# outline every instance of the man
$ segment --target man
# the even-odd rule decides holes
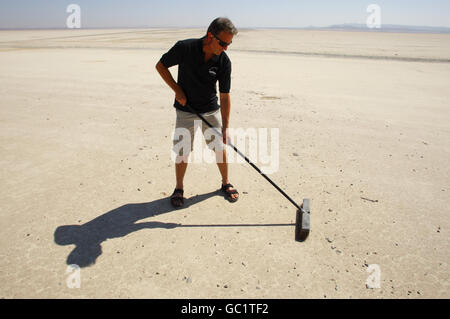
[[[182,207],[184,203],[183,195],[184,191],[183,181],[187,166],[189,153],[192,149],[194,134],[194,120],[200,120],[193,111],[200,113],[214,127],[222,130],[223,143],[227,143],[228,136],[227,129],[229,127],[230,109],[231,62],[225,52],[232,41],[233,37],[238,31],[229,19],[220,17],[215,19],[210,25],[205,36],[199,39],[190,39],[178,41],[168,52],[163,55],[155,67],[163,79],[175,93],[174,107],[176,108],[176,129],[187,129],[190,133],[191,143],[189,151],[177,153],[175,168],[176,178],[176,186],[171,198],[172,205],[177,208]],[[209,147],[215,151],[217,164],[222,178],[222,184],[221,189],[225,196],[231,203],[238,200],[239,194],[228,179],[228,164],[226,160],[226,150],[222,147],[212,147],[212,141],[207,141]],[[178,82],[174,80],[168,68],[178,64]],[[216,86],[219,81],[220,106],[218,102]],[[179,140],[174,139],[174,146]],[[220,109],[221,122],[218,115]],[[202,130],[205,136],[204,124]]]

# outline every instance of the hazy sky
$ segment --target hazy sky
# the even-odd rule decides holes
[[[187,27],[191,26],[206,27],[216,16],[225,16],[231,19],[238,28],[251,27],[292,27],[323,26],[346,23],[358,23],[365,24],[367,18],[370,14],[365,11],[369,4],[378,4],[381,8],[381,24],[389,24],[450,27],[450,0],[340,0],[228,0],[222,1],[186,0],[162,0],[158,1],[146,0],[71,0],[67,1],[57,0],[0,0],[0,28],[65,28],[67,18],[70,14],[65,11],[69,4],[78,4],[81,8],[81,28],[112,27]]]

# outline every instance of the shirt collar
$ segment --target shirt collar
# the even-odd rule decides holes
[[[205,55],[203,51],[203,41],[206,37],[207,36],[203,36],[203,37],[199,39],[199,48],[201,55],[203,63],[204,61],[204,55]],[[209,63],[214,63],[219,60],[219,56],[215,55],[213,55],[211,59],[206,62]]]

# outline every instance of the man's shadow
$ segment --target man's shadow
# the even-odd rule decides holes
[[[196,196],[185,199],[183,208],[177,210],[171,206],[169,198],[163,198],[148,203],[132,204],[127,204],[110,211],[82,225],[66,225],[60,226],[55,230],[54,237],[55,243],[59,245],[76,245],[67,258],[67,264],[70,265],[74,264],[80,267],[86,267],[95,264],[96,260],[102,253],[102,249],[101,244],[108,239],[122,237],[139,230],[144,229],[160,228],[171,229],[178,227],[235,227],[276,226],[291,226],[295,224],[241,224],[235,225],[231,224],[223,225],[183,225],[175,223],[150,222],[136,223],[140,220],[175,211],[183,210],[191,206],[214,196],[220,196],[220,191],[216,191]]]
[[[108,239],[122,237],[139,230],[146,228],[174,228],[180,224],[172,223],[151,222],[137,223],[140,220],[175,211],[180,211],[209,198],[214,196],[219,195],[218,191],[208,193],[185,199],[183,208],[177,210],[171,206],[169,198],[162,198],[148,203],[132,204],[127,204],[110,211],[82,225],[68,225],[60,226],[55,230],[54,237],[54,241],[59,245],[77,245],[67,258],[67,265],[75,264],[82,268],[94,264],[96,260],[102,253],[101,243]]]

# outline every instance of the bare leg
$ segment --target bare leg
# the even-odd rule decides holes
[[[183,189],[183,182],[188,163],[188,156],[177,156],[175,167],[176,175],[176,188],[179,189]]]
[[[220,173],[222,177],[222,185],[225,185],[229,183],[228,174],[228,166],[226,154],[226,150],[224,149],[225,150],[216,152],[216,160]],[[231,194],[232,198],[236,198],[240,195],[236,194]],[[229,188],[229,190],[233,190],[235,188]]]

